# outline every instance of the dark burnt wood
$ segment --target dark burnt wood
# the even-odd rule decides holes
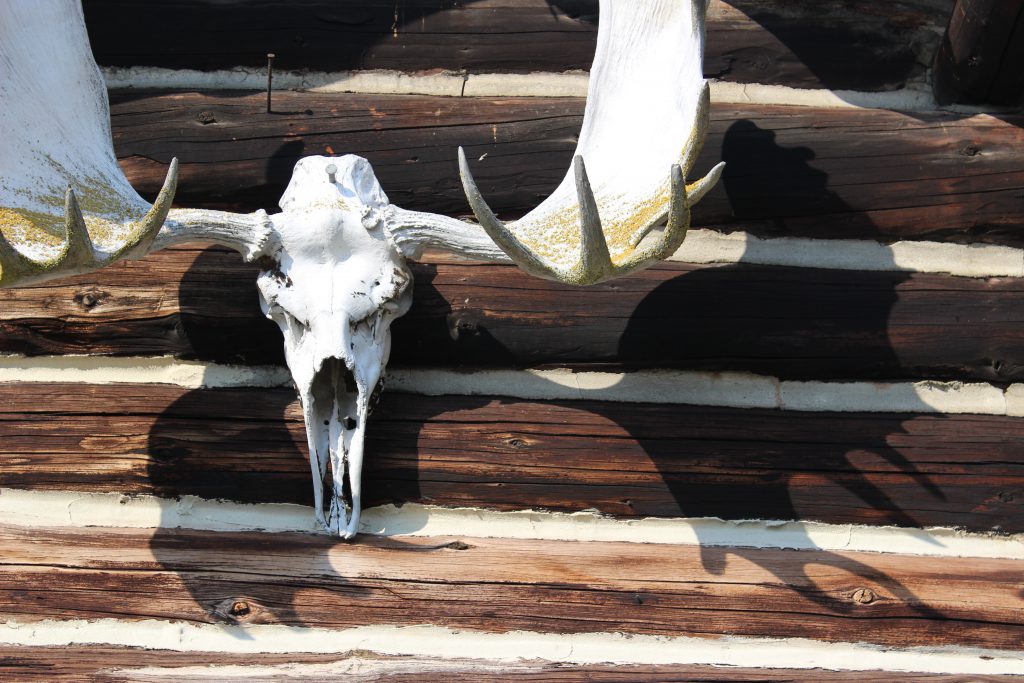
[[[457,174],[456,149],[463,144],[471,160],[481,190],[499,216],[515,217],[531,209],[555,188],[569,166],[581,121],[583,100],[567,98],[445,98],[416,96],[275,94],[275,114],[266,114],[264,95],[173,93],[158,94],[126,91],[111,94],[115,149],[128,178],[146,196],[156,196],[172,156],[182,161],[177,201],[182,206],[235,210],[274,209],[296,161],[304,155],[354,153],[368,158],[391,201],[405,208],[455,215],[470,213]],[[722,181],[695,209],[694,224],[727,231],[747,230],[760,235],[891,240],[908,238],[1024,244],[1024,157],[1015,151],[1024,147],[1024,117],[965,116],[946,113],[904,114],[890,111],[796,107],[716,105],[712,110],[711,131],[696,168],[701,174],[723,158],[728,163]]]
[[[1018,0],[957,0],[943,40],[936,54],[932,75],[934,92],[938,101],[943,104],[958,102],[980,104],[1017,104],[1024,96],[1024,77],[1021,72],[1024,61],[1024,5]]]
[[[414,308],[394,325],[392,365],[521,367],[554,364],[627,368],[664,367],[697,370],[742,370],[788,378],[819,379],[972,378],[1006,382],[1024,379],[1023,281],[1013,278],[970,279],[938,275],[823,270],[745,265],[706,268],[668,262],[608,283],[586,288],[563,286],[527,276],[512,266],[437,261],[415,265]],[[169,250],[79,277],[0,292],[0,352],[30,354],[172,355],[233,363],[283,363],[282,342],[277,327],[261,315],[255,283],[257,269],[231,251],[195,247]]]
[[[390,683],[458,683],[527,681],[685,681],[697,683],[798,683],[963,683],[963,676],[879,671],[828,671],[821,669],[759,669],[686,665],[574,665],[530,661],[510,663],[468,659],[379,656],[369,652],[333,655],[304,653],[270,654],[238,654],[170,651],[103,646],[47,647],[0,646],[0,676],[19,681],[82,681],[151,683],[158,674],[177,681],[205,681],[220,672],[214,667],[249,668],[245,680],[249,683],[280,681],[281,672],[268,667],[280,667],[293,676],[304,667],[309,667],[306,680],[320,681],[324,677],[351,675],[351,671],[368,672],[375,680]],[[993,675],[972,675],[970,681],[980,683],[1006,681],[1008,677]]]
[[[95,54],[102,65],[210,70],[237,67],[264,68],[266,52],[275,52],[277,69],[327,71],[358,69],[388,69],[406,71],[440,69],[491,72],[560,71],[589,68],[594,53],[598,0],[404,0],[367,0],[340,3],[327,0],[225,1],[203,0],[170,0],[148,7],[129,0],[85,0],[86,17]],[[927,0],[795,3],[784,0],[733,0],[728,4],[716,1],[709,7],[705,69],[707,76],[732,81],[780,84],[794,87],[891,90],[923,75],[949,12],[950,0]]]
[[[432,397],[386,394],[369,427],[363,497],[367,505],[410,502],[510,510],[537,508],[561,511],[592,509],[620,517],[719,517],[727,519],[777,519],[908,526],[952,526],[978,530],[1024,531],[1024,420],[996,416],[801,412],[585,401],[539,401],[486,397]],[[0,487],[37,490],[73,490],[311,504],[311,486],[301,414],[292,391],[285,389],[188,390],[160,385],[23,385],[0,385]]]
[[[571,542],[445,537],[362,537],[353,543],[322,535],[104,529],[49,529],[9,527],[0,530],[0,617],[22,621],[102,618],[179,620],[202,623],[288,624],[331,628],[423,624],[489,632],[540,631],[552,633],[619,632],[638,634],[719,637],[724,633],[742,636],[797,637],[902,647],[952,645],[1021,650],[1024,630],[1024,598],[1019,594],[1023,561],[973,558],[936,558],[865,553],[774,550],[629,543]]]

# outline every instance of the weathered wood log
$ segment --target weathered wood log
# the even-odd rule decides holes
[[[669,262],[606,284],[580,289],[531,278],[511,266],[440,262],[415,265],[414,308],[395,325],[392,365],[467,366],[609,365],[628,368],[655,367],[708,370],[743,370],[792,379],[976,378],[1004,382],[1024,379],[1021,279],[1007,278],[973,279],[936,275],[823,270],[749,265],[702,267]],[[0,352],[30,354],[175,355],[223,362],[282,363],[281,333],[259,312],[254,266],[243,264],[235,252],[197,247],[168,250],[139,261],[116,264],[100,272],[11,291],[0,289]]]
[[[172,156],[182,161],[177,201],[185,206],[246,211],[274,208],[299,157],[315,154],[352,153],[367,157],[392,201],[406,208],[456,215],[470,212],[457,175],[456,148],[465,145],[482,192],[498,214],[512,218],[529,210],[555,188],[569,166],[581,122],[583,102],[577,99],[513,98],[496,99],[282,93],[275,95],[275,114],[266,114],[263,95],[112,92],[112,117],[116,152],[129,179],[146,196],[156,196]],[[712,108],[711,131],[696,168],[701,173],[723,158],[728,163],[720,185],[695,208],[694,224],[726,230],[748,230],[758,234],[873,239],[927,238],[1024,244],[1024,157],[1013,151],[1024,147],[1024,117],[959,116],[954,114],[795,107],[718,105]]]
[[[86,0],[85,9],[93,48],[101,65],[210,70],[236,67],[263,68],[266,52],[274,52],[280,69],[328,71],[359,69],[386,69],[408,71],[440,69],[492,72],[560,71],[590,68],[596,34],[598,0],[495,0],[459,2],[368,0],[340,4],[324,0],[257,2],[245,1],[175,0],[148,7],[126,0]],[[888,91],[924,74],[949,11],[949,0],[872,1],[855,4],[833,0],[800,5],[782,0],[733,0],[729,4],[715,0],[709,8],[705,70],[708,76],[735,81],[777,84],[798,87]]]
[[[1024,96],[1024,78],[1021,67],[1024,56],[1024,6],[1016,0],[957,0],[949,21],[944,38],[935,56],[932,77],[933,89],[937,100],[942,104],[957,102],[970,103],[1017,104]]]
[[[592,509],[622,517],[718,517],[726,519],[778,519],[909,526],[951,526],[977,530],[1024,531],[1024,420],[993,416],[799,412],[585,401],[534,401],[480,397],[430,397],[387,394],[369,426],[363,500],[369,505],[410,502],[516,510],[538,508],[561,511]],[[312,504],[302,415],[291,390],[282,389],[190,390],[158,385],[24,385],[0,385],[0,488],[187,495],[243,501]]]
[[[152,683],[159,680],[190,681],[216,681],[220,675],[236,677],[244,672],[246,683],[268,683],[304,674],[307,680],[363,674],[388,683],[461,683],[518,681],[615,682],[683,680],[696,683],[724,683],[723,675],[731,682],[774,683],[963,683],[963,676],[881,671],[828,671],[821,669],[761,669],[688,665],[573,665],[539,661],[501,662],[467,659],[415,657],[386,657],[369,653],[342,655],[315,654],[296,652],[284,654],[237,654],[144,649],[103,646],[46,647],[0,646],[0,678],[21,681],[106,681]],[[993,675],[971,675],[972,683],[999,683],[1008,677]]]
[[[0,618],[33,621],[49,619],[163,619],[205,623],[283,624],[338,628],[372,625],[433,625],[490,632],[539,631],[554,633],[605,632],[664,635],[796,637],[897,646],[956,645],[1021,650],[1024,627],[1024,598],[1019,593],[1024,561],[969,558],[935,558],[879,554],[591,542],[585,543],[473,538],[364,537],[353,543],[317,535],[109,529],[44,529],[0,527]]]

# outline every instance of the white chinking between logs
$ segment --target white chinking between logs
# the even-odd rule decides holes
[[[463,150],[457,150],[464,189],[479,226],[440,215],[405,210],[390,204],[366,160],[355,156],[301,158],[274,215],[170,208],[177,182],[175,161],[153,206],[130,187],[114,157],[105,84],[92,56],[79,0],[14,0],[0,5],[0,175],[0,286],[11,287],[92,271],[122,258],[140,258],[151,251],[186,241],[213,241],[233,248],[262,268],[257,281],[263,310],[283,331],[286,360],[301,400],[309,448],[317,522],[328,531],[350,539],[359,530],[364,432],[389,356],[391,323],[409,309],[412,277],[405,261],[433,247],[481,260],[514,262],[531,275],[578,285],[592,284],[626,274],[671,256],[683,242],[690,220],[690,208],[718,181],[723,163],[695,182],[685,183],[703,143],[709,119],[708,87],[702,76],[705,0],[601,0],[597,45],[583,124],[572,167],[552,195],[521,219],[504,224],[491,212],[476,186]]]

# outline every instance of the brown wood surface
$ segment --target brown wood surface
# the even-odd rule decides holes
[[[151,66],[205,70],[265,66],[265,53],[274,52],[279,69],[325,71],[356,69],[390,69],[408,71],[440,69],[492,72],[560,71],[589,68],[594,53],[598,0],[377,0],[334,2],[327,0],[167,0],[147,7],[131,0],[85,0],[85,9],[93,48],[100,64],[116,66]],[[707,77],[799,87],[888,91],[925,74],[952,5],[952,0],[857,1],[829,0],[799,4],[785,0],[715,0],[709,7],[705,67]]]
[[[463,144],[472,163],[481,190],[499,216],[514,217],[528,211],[553,190],[568,169],[581,122],[583,100],[567,98],[473,98],[293,93],[275,94],[275,114],[266,114],[264,95],[168,93],[122,91],[111,94],[115,150],[129,179],[146,196],[156,196],[172,156],[181,160],[178,205],[244,211],[275,208],[296,161],[304,155],[354,153],[368,158],[391,201],[405,208],[457,215],[470,213],[457,174],[456,149]],[[801,236],[889,240],[909,238],[1024,244],[1024,155],[1024,117],[921,113],[800,107],[714,105],[710,132],[695,172],[703,173],[720,160],[728,162],[722,181],[695,209],[694,224],[771,236]]]
[[[392,364],[412,366],[530,366],[557,364],[635,368],[668,367],[696,370],[743,370],[787,378],[838,379],[972,378],[1003,382],[1024,380],[1024,281],[1013,278],[970,279],[938,275],[826,270],[746,265],[702,267],[669,262],[609,283],[586,288],[563,286],[527,276],[512,266],[437,261],[415,265],[414,308],[394,325]],[[120,263],[93,274],[12,290],[0,290],[0,353],[41,354],[176,355],[224,362],[282,363],[281,332],[259,312],[255,266],[244,264],[235,252],[197,247],[166,250],[140,261]]]
[[[0,527],[0,618],[28,621],[51,619],[160,619],[204,623],[288,624],[331,628],[424,624],[487,632],[538,631],[553,633],[612,632],[661,635],[794,637],[906,647],[952,645],[1018,650],[1024,649],[1024,561],[906,556],[884,554],[589,542],[571,542],[445,537],[362,537],[350,544],[324,535],[206,532],[175,530],[79,529]]]
[[[562,511],[593,509],[620,517],[720,517],[726,519],[777,519],[908,526],[941,526],[1020,533],[1024,526],[1024,420],[996,416],[802,412],[583,401],[535,401],[481,397],[433,397],[387,394],[369,424],[363,498],[367,505],[411,502],[508,510],[539,508]],[[189,390],[161,385],[0,384],[0,487],[31,490],[68,490],[313,504],[301,411],[288,389]]]
[[[957,102],[980,104],[1017,104],[1024,96],[1024,79],[1021,75],[1024,53],[1024,4],[1017,0],[957,0],[942,42],[936,53],[932,76],[933,86],[936,98],[942,104]]]
[[[239,673],[245,673],[246,683],[290,680],[300,675],[304,681],[387,681],[391,683],[462,683],[514,681],[659,681],[714,683],[752,682],[756,683],[965,683],[964,676],[882,671],[844,671],[773,669],[687,665],[567,665],[539,661],[497,662],[479,660],[414,657],[385,657],[370,653],[330,654],[289,653],[285,654],[243,654],[185,652],[104,646],[44,647],[0,646],[0,678],[21,681],[64,681],[137,682],[238,680]],[[979,683],[1006,681],[1009,677],[994,675],[971,675],[969,681]]]

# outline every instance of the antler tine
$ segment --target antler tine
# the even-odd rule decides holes
[[[684,155],[680,162],[684,178],[689,175],[695,163],[706,138],[710,121],[710,91],[708,83],[704,83],[697,104],[697,109],[694,127],[685,147]],[[719,162],[712,170],[701,179],[691,184],[687,187],[688,202],[691,207],[698,203],[705,195],[718,181],[725,167],[725,162]]]
[[[657,244],[634,252],[629,259],[617,265],[616,270],[618,274],[623,274],[652,262],[666,258],[674,253],[684,241],[690,222],[690,208],[694,202],[690,199],[680,164],[673,164],[670,171],[670,202],[667,225]]]
[[[136,231],[114,255],[114,259],[125,257],[135,257],[142,256],[150,250],[157,235],[164,223],[171,208],[176,191],[178,176],[178,160],[175,156],[171,162],[162,187],[152,207],[138,224]]]
[[[86,226],[85,221],[73,189],[69,185],[65,194],[65,245],[54,267],[76,267],[87,266],[95,261],[95,255],[93,245]]]
[[[725,168],[725,162],[719,162],[701,179],[687,186],[687,198],[688,203],[691,207],[700,201],[707,193],[719,180]]]
[[[581,227],[580,265],[569,277],[573,283],[583,285],[597,283],[611,276],[614,267],[612,263],[593,191],[588,178],[583,157],[577,154],[573,161]]]
[[[525,246],[494,214],[482,197],[471,173],[463,148],[459,146],[458,153],[460,174],[465,194],[477,220],[492,240],[511,258],[513,262],[531,275],[548,279],[558,279],[559,274]]]
[[[684,174],[679,164],[671,166],[670,177],[671,192],[668,223],[662,237],[660,248],[657,250],[659,259],[668,257],[678,249],[684,240],[690,223],[690,210],[691,202],[689,197]]]
[[[710,123],[710,91],[709,84],[705,82],[697,99],[696,113],[693,127],[684,147],[683,157],[680,162],[684,178],[688,176],[692,170],[705,141]]]

